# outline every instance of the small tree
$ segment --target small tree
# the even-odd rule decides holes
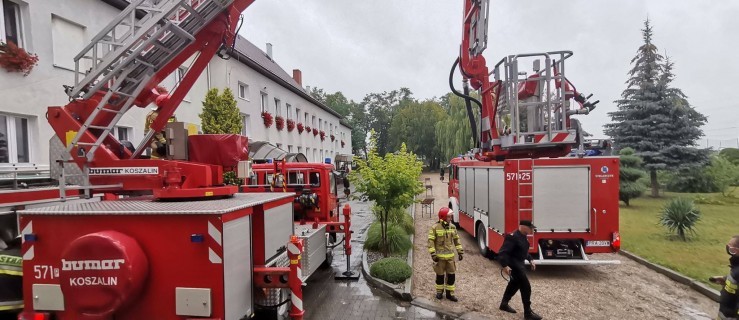
[[[199,116],[201,120],[202,129],[205,134],[237,134],[241,133],[242,127],[241,116],[234,97],[231,90],[227,87],[221,95],[216,87],[208,91],[203,102],[203,111]],[[232,169],[223,173],[225,184],[234,185],[239,185],[240,181]]]
[[[619,151],[621,168],[620,169],[620,178],[619,199],[625,203],[628,207],[630,204],[630,200],[641,196],[646,189],[646,186],[639,180],[647,175],[641,168],[642,162],[642,159],[634,154],[634,150],[630,148],[625,148]]]
[[[209,134],[241,134],[242,126],[240,111],[236,105],[236,101],[231,90],[227,87],[221,95],[216,87],[208,91],[203,102],[203,112],[199,115],[202,127],[204,133]]]
[[[400,150],[394,153],[388,153],[382,158],[377,152],[375,133],[371,129],[370,134],[370,146],[366,160],[357,159],[358,169],[351,172],[349,178],[356,187],[357,192],[375,203],[378,208],[378,219],[381,224],[383,254],[386,258],[388,254],[387,237],[387,229],[390,213],[393,208],[406,208],[414,202],[414,196],[424,191],[419,180],[422,169],[422,164],[413,153],[407,151],[405,144],[401,145]]]
[[[695,234],[695,226],[700,219],[700,212],[692,200],[685,198],[677,198],[671,200],[664,205],[662,209],[662,215],[659,222],[670,231],[676,233],[681,240],[686,241],[687,239],[686,235],[689,233]]]
[[[739,168],[730,161],[724,157],[716,154],[711,160],[711,164],[706,170],[711,179],[715,185],[724,196],[728,196],[732,194],[736,187],[731,188],[732,185],[735,184],[739,175]]]

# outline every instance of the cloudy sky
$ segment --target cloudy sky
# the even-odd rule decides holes
[[[610,121],[607,113],[616,109],[614,102],[624,89],[630,62],[642,40],[640,29],[647,16],[654,24],[654,44],[675,62],[676,86],[682,89],[693,106],[709,118],[704,130],[711,144],[736,144],[739,137],[739,104],[736,92],[739,88],[739,81],[733,79],[739,72],[739,0],[689,1],[659,0],[573,0],[565,1],[491,0],[488,48],[484,54],[490,66],[508,54],[572,49],[575,54],[568,62],[567,77],[577,85],[579,91],[594,94],[593,99],[602,100],[597,109],[583,120],[586,131],[602,136],[602,125]],[[409,87],[417,99],[439,97],[450,91],[447,84],[449,70],[458,52],[462,25],[462,0],[283,0],[277,1],[257,0],[245,13],[245,22],[240,33],[262,49],[268,41],[274,45],[274,59],[290,73],[293,68],[302,69],[304,85],[321,87],[330,92],[341,91],[351,99],[360,100],[368,93]]]

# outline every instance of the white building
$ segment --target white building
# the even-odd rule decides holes
[[[39,63],[28,76],[0,69],[0,163],[48,163],[48,141],[54,133],[45,118],[47,106],[63,106],[69,101],[62,85],[73,85],[74,56],[127,4],[122,0],[1,0],[0,7],[3,14],[0,18],[0,42],[14,41],[27,51],[38,55]],[[351,130],[338,114],[309,96],[302,86],[300,70],[293,70],[294,79],[262,51],[243,38],[239,37],[234,55],[229,61],[215,57],[176,111],[177,120],[198,124],[203,101],[208,88],[230,88],[236,96],[244,124],[243,134],[254,140],[266,140],[289,152],[305,153],[309,161],[317,161],[340,154],[351,154]],[[119,122],[115,134],[121,140],[131,140],[136,146],[143,137],[144,120],[148,110],[133,108]],[[326,132],[325,141],[312,134],[298,134],[298,129],[288,133],[287,126],[280,132],[275,124],[266,129],[260,114],[264,109],[274,116],[280,116]],[[187,63],[161,84],[171,90],[187,69]],[[330,134],[336,137],[331,141]]]

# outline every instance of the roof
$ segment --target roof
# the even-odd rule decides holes
[[[238,34],[234,48],[237,60],[245,64],[265,76],[282,85],[286,88],[301,96],[322,109],[339,118],[341,124],[351,129],[352,128],[343,118],[340,114],[314,98],[284,70],[273,60],[267,56],[267,54],[245,38]]]

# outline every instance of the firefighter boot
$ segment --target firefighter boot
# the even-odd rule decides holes
[[[440,299],[439,300],[443,299],[444,287],[444,275],[437,275],[436,278],[436,299]]]
[[[524,314],[524,316],[525,320],[542,320],[543,318],[531,310],[527,310]]]
[[[447,274],[446,285],[445,290],[446,288],[446,298],[451,301],[456,302],[458,302],[458,300],[454,295],[455,287],[454,282],[455,284],[455,274]]]

